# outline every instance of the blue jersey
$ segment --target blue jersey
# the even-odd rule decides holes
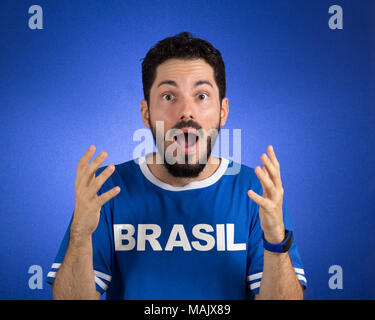
[[[101,293],[106,292],[106,299],[249,299],[259,291],[263,268],[263,253],[262,232],[258,211],[258,205],[247,196],[249,188],[262,195],[261,185],[253,169],[241,164],[238,174],[227,174],[233,163],[223,158],[214,174],[204,180],[192,182],[183,187],[174,187],[159,180],[151,172],[146,163],[145,156],[137,159],[116,165],[116,170],[100,189],[98,196],[116,186],[120,186],[121,192],[102,207],[98,226],[92,236],[93,260],[96,288]],[[69,241],[69,226],[47,279],[51,284],[63,260]],[[306,288],[306,278],[301,260],[294,241],[289,253],[296,274],[302,285]],[[292,230],[289,214],[284,198],[283,216],[286,229]],[[100,174],[106,167],[102,167],[97,170],[96,175]]]

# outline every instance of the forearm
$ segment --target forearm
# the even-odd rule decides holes
[[[93,266],[93,259],[92,240],[91,236],[83,237],[73,236],[71,235],[66,253],[63,261],[56,275],[53,285],[53,295],[54,299],[71,299],[69,300],[78,299],[100,299],[100,293],[96,291]]]
[[[289,256],[289,252],[283,253],[276,253],[264,250],[264,262],[262,278],[259,293],[256,297],[256,299],[263,300],[269,300],[273,299],[280,300],[286,299],[297,300],[303,299],[303,292],[302,287],[299,282]]]

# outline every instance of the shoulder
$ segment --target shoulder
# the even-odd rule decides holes
[[[231,176],[235,179],[240,183],[245,185],[252,186],[260,184],[259,180],[255,173],[254,168],[251,167],[247,165],[236,162],[230,160],[225,175],[230,176]]]
[[[136,160],[128,160],[130,161],[122,162],[124,163],[115,164],[115,169],[111,176],[107,179],[103,185],[104,189],[108,189],[116,185],[120,185],[124,186],[127,182],[132,181],[134,182],[134,179],[136,179],[137,169],[136,171],[138,164],[134,161]],[[107,166],[103,166],[98,169],[95,174],[96,178],[97,177],[106,169],[108,165]]]

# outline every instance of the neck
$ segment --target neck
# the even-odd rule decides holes
[[[186,178],[176,177],[170,174],[164,164],[160,164],[160,156],[158,153],[154,153],[147,156],[152,158],[151,163],[146,162],[149,169],[154,176],[161,181],[170,185],[177,187],[182,187],[190,183],[190,182],[203,180],[209,178],[219,167],[222,159],[210,155],[210,156],[204,168],[197,177],[193,178]]]

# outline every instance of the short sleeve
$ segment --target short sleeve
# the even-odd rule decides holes
[[[111,209],[109,200],[101,209],[99,222],[97,228],[92,235],[93,257],[94,276],[96,285],[96,290],[102,294],[108,289],[112,280],[112,263],[113,241],[113,235],[111,227],[111,217],[110,213]],[[70,228],[73,219],[72,217],[64,236],[55,259],[48,274],[46,279],[47,283],[52,284],[59,269],[63,261],[69,244]],[[98,193],[98,195],[105,192],[102,187]],[[101,168],[97,171],[97,175],[101,172],[103,168]]]
[[[262,236],[263,232],[261,228],[259,214],[259,206],[254,202],[251,199],[250,212],[253,216],[248,242],[248,262],[247,281],[250,299],[253,299],[255,294],[258,294],[262,277],[263,271],[264,252]],[[297,277],[305,290],[307,286],[307,280],[301,259],[298,251],[295,236],[293,242],[293,243],[289,251],[289,255]],[[283,217],[285,228],[292,231],[293,230],[287,205],[284,196],[283,207]],[[253,190],[259,194],[262,194],[262,190],[259,186]]]

